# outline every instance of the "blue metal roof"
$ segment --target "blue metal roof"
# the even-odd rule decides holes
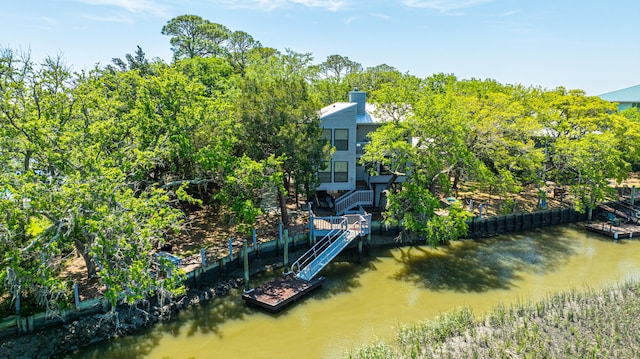
[[[636,85],[631,87],[610,92],[602,94],[598,96],[604,100],[614,102],[626,102],[635,103],[640,102],[640,85]]]

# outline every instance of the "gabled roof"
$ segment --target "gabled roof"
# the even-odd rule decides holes
[[[382,115],[378,112],[375,104],[366,103],[365,108],[366,108],[364,116],[357,116],[356,122],[359,124],[377,124],[389,121],[389,118],[383,118],[384,115]]]
[[[365,103],[365,111],[363,115],[356,114],[356,124],[368,124],[375,125],[394,120],[390,116],[379,111],[375,104]],[[336,102],[321,109],[319,114],[321,119],[323,118],[358,105],[357,102]]]
[[[321,118],[343,110],[347,108],[356,106],[357,104],[355,103],[341,102],[337,102],[333,104],[325,107],[320,110],[320,116]]]
[[[614,102],[620,102],[629,103],[640,102],[640,85],[630,87],[602,94],[598,96],[604,100]]]
[[[356,115],[356,124],[376,124],[386,122],[390,120],[390,118],[382,118],[385,116],[377,113],[375,104],[366,103],[366,111],[364,115]],[[322,118],[341,111],[352,107],[357,105],[357,103],[337,102],[325,107],[320,110],[320,118]]]

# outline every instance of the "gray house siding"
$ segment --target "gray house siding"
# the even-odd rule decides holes
[[[325,129],[332,129],[332,139],[335,143],[335,129],[339,130],[344,129],[348,130],[348,146],[347,150],[336,150],[332,158],[331,171],[332,173],[331,182],[321,183],[316,190],[333,191],[353,190],[356,186],[356,123],[355,119],[357,106],[354,103],[353,105],[323,117],[321,120],[321,126]],[[347,182],[334,182],[334,164],[337,162],[348,162]]]
[[[335,148],[335,136],[336,130],[344,129],[348,130],[348,150],[336,150],[332,158],[330,167],[331,175],[330,181],[328,170],[323,171],[321,177],[325,180],[315,189],[319,191],[335,192],[352,190],[363,187],[374,190],[374,202],[376,207],[380,201],[381,193],[387,186],[388,181],[393,178],[388,173],[376,176],[370,176],[366,167],[358,164],[360,157],[363,153],[363,148],[370,140],[368,135],[382,125],[384,120],[378,119],[371,113],[367,112],[366,93],[355,90],[349,93],[349,103],[342,102],[336,103],[321,110],[321,127],[326,130],[330,128],[332,135],[332,144]],[[342,164],[347,163],[348,171],[346,178],[342,171],[339,176],[340,181],[335,181],[336,177],[334,172],[336,163]],[[405,178],[397,178],[395,182],[401,182]]]

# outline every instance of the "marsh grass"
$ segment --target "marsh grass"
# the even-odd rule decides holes
[[[347,353],[348,358],[635,358],[640,352],[640,283],[629,282],[601,290],[570,291],[554,295],[536,303],[525,303],[508,306],[498,306],[488,315],[476,318],[468,308],[460,308],[431,320],[406,326],[398,331],[396,342],[392,345],[381,342]]]

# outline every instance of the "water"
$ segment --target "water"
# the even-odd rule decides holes
[[[272,315],[245,306],[236,290],[231,296],[183,311],[174,321],[148,329],[137,335],[114,340],[85,349],[69,358],[340,358],[349,350],[379,339],[393,342],[398,326],[430,318],[460,306],[470,307],[477,315],[488,311],[500,303],[508,304],[535,301],[556,292],[574,289],[598,288],[638,277],[640,273],[640,240],[614,242],[606,238],[585,232],[579,225],[565,228],[549,228],[518,235],[503,236],[481,242],[463,241],[436,250],[426,247],[412,247],[374,251],[370,260],[363,264],[335,263],[320,273],[327,278],[323,288],[280,314]],[[263,276],[255,279],[254,286],[268,277]]]

